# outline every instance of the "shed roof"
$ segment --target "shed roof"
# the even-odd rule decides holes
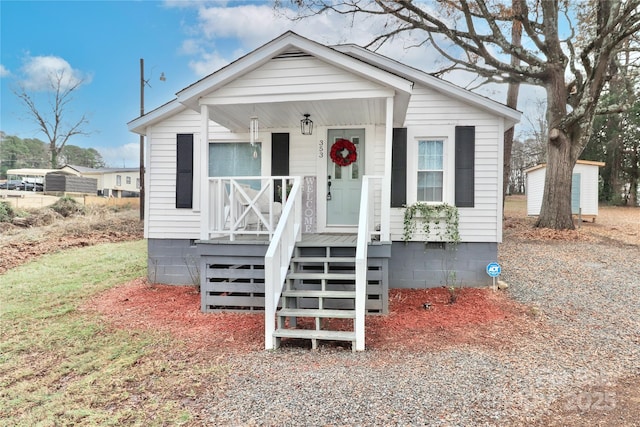
[[[581,160],[577,160],[576,164],[589,165],[598,167],[602,167],[606,165],[605,164],[604,162],[595,161]],[[547,163],[541,163],[525,170],[526,171],[523,172],[528,173],[541,169],[546,168]]]

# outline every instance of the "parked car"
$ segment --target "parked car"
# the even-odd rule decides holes
[[[16,189],[20,190],[29,191],[43,191],[43,184],[40,183],[22,182]]]
[[[14,190],[22,184],[22,180],[9,180],[0,185],[0,188],[10,190]]]

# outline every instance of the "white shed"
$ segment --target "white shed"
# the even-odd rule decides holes
[[[581,213],[583,218],[595,220],[598,214],[598,168],[604,166],[606,163],[593,161],[578,160],[573,170],[572,187],[572,212],[577,215]],[[539,215],[542,203],[546,170],[546,164],[540,164],[526,170],[527,178],[526,184],[527,204],[527,215],[531,216],[535,216]]]

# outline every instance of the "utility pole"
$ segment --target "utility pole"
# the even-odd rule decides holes
[[[145,174],[144,151],[145,137],[141,133],[140,138],[139,157],[140,155],[139,164],[139,169],[140,178],[139,176],[140,188],[140,220],[144,220],[145,212],[145,182],[144,178]],[[144,116],[144,87],[147,83],[144,78],[144,60],[142,57],[140,60],[140,117]]]
[[[139,146],[140,154],[140,172],[140,220],[144,220],[145,210],[145,168],[144,155],[145,137],[141,133],[140,138],[140,148]],[[144,91],[145,85],[151,87],[148,81],[152,78],[146,79],[144,77],[144,60],[142,57],[140,60],[140,117],[144,116],[144,101],[145,95]],[[159,78],[163,83],[166,79],[164,72],[162,72]]]

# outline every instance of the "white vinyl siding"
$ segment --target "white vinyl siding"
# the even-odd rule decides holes
[[[145,181],[145,187],[148,204],[145,213],[145,237],[149,238],[172,239],[199,239],[200,227],[200,214],[188,209],[176,209],[176,138],[179,133],[194,133],[194,145],[199,143],[200,121],[200,114],[190,110],[186,110],[153,126],[148,134],[147,153],[148,171]]]
[[[454,205],[454,176],[447,177],[448,170],[453,174],[454,164],[453,152],[456,126],[475,126],[475,206],[471,208],[459,208],[461,242],[500,242],[502,233],[497,227],[501,222],[501,169],[503,142],[503,123],[501,118],[479,108],[474,107],[430,89],[416,85],[409,106],[404,126],[408,128],[407,204],[414,204],[417,200],[416,176],[417,172],[417,150],[411,151],[411,144],[422,137],[428,139],[445,138],[444,183],[443,200],[450,205]],[[391,240],[402,240],[403,230],[404,208],[393,208],[391,212]],[[423,241],[426,237],[418,232],[412,238],[416,241]]]
[[[312,57],[275,59],[231,82],[227,85],[202,98],[200,103],[218,105],[239,103],[243,99],[254,99],[263,98],[269,102],[281,102],[302,101],[310,99],[323,99],[327,100],[346,97],[359,98],[380,96],[389,91],[381,85]]]
[[[502,232],[497,228],[501,221],[501,175],[503,119],[488,112],[443,95],[439,92],[416,85],[407,113],[404,125],[409,131],[408,144],[416,143],[418,137],[444,140],[443,191],[442,200],[453,205],[454,189],[454,176],[447,177],[447,170],[453,171],[453,148],[456,126],[475,126],[475,207],[460,209],[460,229],[462,242],[500,242]],[[191,210],[175,210],[176,133],[193,133],[196,147],[200,144],[200,112],[185,110],[149,129],[147,160],[149,166],[146,187],[149,203],[145,236],[151,238],[199,239],[200,235],[200,214]],[[299,58],[273,61],[217,91],[216,96],[221,95],[241,101],[257,92],[263,95],[283,90],[287,93],[312,94],[311,99],[322,99],[324,90],[331,102],[351,91],[356,96],[383,90],[380,86],[311,58]],[[323,173],[328,153],[326,137],[328,129],[317,116],[312,116],[314,123],[314,135],[300,136],[299,118],[287,128],[261,129],[262,157],[262,172],[267,176],[270,172],[270,132],[290,132],[290,175],[318,176],[318,195],[326,194],[326,177]],[[355,124],[351,127],[365,127],[365,175],[381,175],[384,171],[385,124]],[[237,133],[211,122],[209,126],[209,142],[248,142],[247,133]],[[414,162],[407,175],[408,203],[417,201],[417,144],[414,154],[409,154],[409,163]],[[403,232],[403,208],[393,208],[391,214],[391,240],[401,241]],[[307,72],[317,73],[315,79],[305,80]],[[319,158],[319,146],[324,143],[324,158]],[[334,78],[316,77],[320,75],[328,76],[333,73]],[[419,233],[414,240],[423,240]]]

